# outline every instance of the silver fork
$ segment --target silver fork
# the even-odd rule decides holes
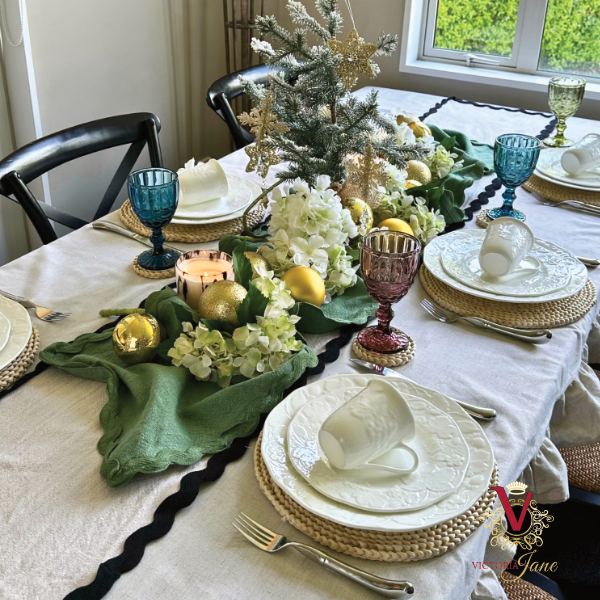
[[[544,344],[550,341],[552,334],[550,331],[544,329],[536,330],[529,330],[504,326],[482,318],[476,317],[462,317],[446,309],[442,309],[436,306],[427,299],[425,299],[421,302],[421,306],[432,316],[439,321],[446,323],[450,323],[458,321],[464,321],[476,326],[509,336],[524,342],[536,344]]]
[[[583,202],[575,200],[566,200],[562,201],[554,202],[547,200],[538,194],[536,193],[531,194],[542,204],[548,206],[553,206],[555,207],[564,204],[595,214],[600,215],[600,207]]]
[[[414,592],[414,586],[409,582],[382,578],[352,566],[337,559],[320,550],[302,543],[289,541],[283,536],[272,531],[261,525],[243,513],[240,513],[232,525],[249,541],[261,550],[271,553],[276,552],[286,547],[292,547],[311,560],[334,572],[338,573],[367,588],[389,598],[409,598]]]
[[[0,295],[1,295],[20,304],[26,308],[35,308],[36,315],[41,320],[48,322],[61,320],[67,318],[72,313],[64,313],[52,310],[38,305],[27,299],[9,293],[4,291],[0,290]]]

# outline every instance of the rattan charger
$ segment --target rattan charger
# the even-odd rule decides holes
[[[319,543],[344,554],[364,559],[389,562],[414,562],[442,555],[466,540],[482,523],[478,518],[488,509],[492,510],[497,492],[488,489],[480,499],[469,510],[457,517],[439,525],[407,533],[391,533],[345,527],[312,514],[294,501],[274,483],[264,462],[261,451],[262,432],[255,446],[254,453],[255,472],[261,490],[270,501],[280,515],[293,526]],[[497,486],[498,472],[495,466],[489,487]]]
[[[39,352],[40,341],[39,337],[39,333],[36,327],[32,325],[32,332],[26,346],[20,354],[10,363],[6,367],[0,371],[0,392],[8,389],[18,380],[22,377],[33,363]]]
[[[533,174],[528,181],[524,183],[522,187],[527,191],[531,193],[536,193],[546,199],[551,201],[558,202],[569,200],[575,200],[600,207],[600,192],[577,189],[556,183],[552,183]]]
[[[385,367],[396,367],[405,365],[413,359],[416,351],[416,343],[408,335],[404,334],[408,339],[408,344],[406,348],[400,352],[389,354],[380,353],[368,350],[361,345],[355,336],[352,346],[352,350],[358,358]],[[391,329],[398,333],[403,333],[399,330],[392,327]]]

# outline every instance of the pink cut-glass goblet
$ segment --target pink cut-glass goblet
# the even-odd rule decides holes
[[[376,313],[378,325],[362,329],[357,338],[359,343],[368,350],[380,353],[388,354],[402,351],[408,344],[408,337],[401,332],[394,331],[389,327],[393,316],[391,305],[404,297],[413,283],[417,272],[421,245],[418,239],[406,233],[381,229],[367,234],[362,241],[360,258],[363,278],[369,293],[380,305]]]

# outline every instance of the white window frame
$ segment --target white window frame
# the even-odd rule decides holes
[[[401,47],[400,71],[464,81],[497,85],[535,91],[546,92],[549,79],[556,73],[537,70],[545,19],[539,17],[546,14],[548,0],[521,0],[518,15],[511,58],[434,48],[434,39],[438,0],[405,0],[405,9]],[[600,100],[600,81],[593,77],[583,77],[587,79],[586,98]]]

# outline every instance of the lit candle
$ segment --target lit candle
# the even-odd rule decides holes
[[[197,311],[200,297],[205,289],[211,284],[217,281],[228,280],[234,280],[233,260],[229,254],[215,250],[194,250],[181,255],[176,264],[176,282],[178,296],[188,304],[192,309]]]

